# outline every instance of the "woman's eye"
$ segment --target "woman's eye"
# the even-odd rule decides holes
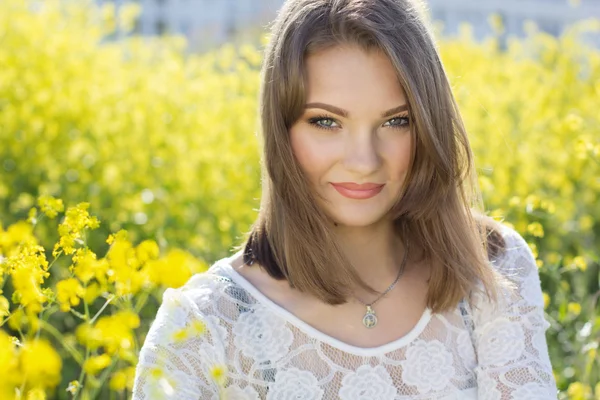
[[[335,122],[332,118],[322,116],[321,117],[317,117],[309,119],[309,123],[314,126],[321,129],[332,129],[336,127],[331,125],[336,123]]]
[[[397,127],[400,128],[408,126],[410,122],[409,118],[407,116],[403,116],[401,117],[395,117],[387,121],[386,124],[389,122],[396,121],[387,126]]]
[[[308,122],[312,125],[320,129],[331,130],[335,128],[336,121],[330,117],[324,116],[316,116],[318,117],[310,118]],[[404,128],[409,125],[410,121],[408,116],[403,116],[399,117],[395,117],[387,121],[383,126],[389,126],[395,128]]]

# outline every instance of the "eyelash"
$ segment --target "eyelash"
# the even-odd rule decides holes
[[[319,115],[308,120],[309,123],[319,129],[328,130],[332,130],[336,127],[326,127],[318,124],[319,121],[326,120],[330,120],[336,122],[335,119],[330,116],[326,115]],[[406,122],[400,125],[391,125],[392,128],[400,129],[404,129],[410,125],[410,118],[406,115],[401,115],[392,118],[386,122],[397,119],[405,120]]]

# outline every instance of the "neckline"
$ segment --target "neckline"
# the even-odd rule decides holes
[[[431,309],[427,306],[418,321],[412,329],[403,336],[385,344],[373,347],[361,347],[350,344],[329,335],[319,330],[301,319],[269,298],[238,272],[231,266],[231,259],[237,256],[241,251],[231,256],[224,258],[214,263],[221,266],[230,274],[232,281],[240,286],[250,293],[261,304],[280,317],[306,334],[320,341],[345,352],[360,356],[377,356],[397,350],[407,345],[419,336],[428,324],[432,316]]]

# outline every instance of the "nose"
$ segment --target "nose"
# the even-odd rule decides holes
[[[358,176],[368,176],[377,170],[381,167],[382,160],[379,153],[378,146],[377,137],[366,130],[364,134],[348,135],[345,145],[344,154],[344,167],[349,171],[354,173]]]

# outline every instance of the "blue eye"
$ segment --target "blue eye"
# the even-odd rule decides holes
[[[400,117],[395,117],[387,121],[386,123],[395,120],[400,121],[394,124],[388,125],[390,126],[398,128],[403,128],[409,125],[410,123],[410,118],[409,120],[408,116],[398,116]]]
[[[321,115],[309,119],[308,122],[317,128],[327,130],[332,130],[337,127],[332,125],[337,123],[334,119],[326,115]],[[410,125],[410,120],[407,114],[406,116],[401,116],[395,117],[387,121],[383,126],[387,126],[392,127],[397,129],[401,129],[405,128]],[[393,121],[397,121],[398,122],[385,125]],[[324,125],[323,121],[327,121]]]
[[[327,116],[323,115],[324,116],[319,116],[312,118],[311,118],[307,121],[312,125],[320,129],[324,129],[329,130],[335,128],[328,124],[324,125],[320,124],[320,122],[325,121],[330,121],[330,123],[335,123],[335,121],[331,118]]]

